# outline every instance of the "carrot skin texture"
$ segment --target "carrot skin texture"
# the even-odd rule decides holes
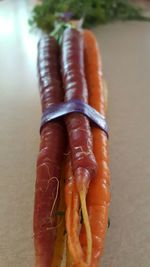
[[[87,86],[85,78],[84,69],[84,62],[83,37],[82,33],[78,30],[74,29],[65,29],[62,40],[62,74],[65,93],[65,101],[67,101],[75,99],[79,99],[86,103],[88,100],[88,93]],[[65,120],[68,134],[69,136],[69,142],[71,153],[72,159],[72,166],[75,177],[78,181],[78,184],[82,186],[83,182],[88,184],[90,179],[95,176],[97,166],[93,152],[93,147],[91,131],[89,121],[83,114],[75,113],[66,116]],[[85,176],[85,181],[82,180]]]
[[[43,126],[41,133],[40,149],[37,161],[37,164],[35,192],[34,221],[33,225],[36,262],[35,267],[48,267],[52,266],[52,261],[56,236],[57,219],[55,214],[59,203],[59,187],[61,172],[61,165],[64,148],[64,128],[61,121],[52,121],[54,122],[49,122]],[[59,103],[63,100],[59,60],[59,48],[57,43],[53,37],[46,37],[39,42],[38,49],[38,69],[41,99],[42,111],[54,104]]]
[[[91,181],[87,195],[87,205],[91,227],[93,248],[92,257],[92,262],[90,267],[96,267],[98,263],[99,258],[102,254],[104,244],[105,236],[107,230],[108,220],[108,209],[110,201],[110,193],[109,189],[110,181],[110,176],[108,162],[108,147],[106,134],[98,128],[94,127],[92,128],[93,140],[93,149],[95,157],[98,164],[98,171],[96,177]],[[101,64],[100,59],[99,52],[95,38],[91,31],[86,30],[84,31],[85,53],[85,70],[89,93],[89,104],[102,114],[105,115],[104,99],[103,94],[101,74]],[[82,227],[80,236],[80,240],[86,254],[86,236],[84,227]]]
[[[63,160],[62,166],[60,184],[60,199],[58,209],[59,212],[57,213],[57,231],[55,243],[53,259],[52,266],[55,267],[60,267],[63,257],[64,251],[65,233],[66,230],[65,225],[65,218],[63,214],[59,215],[61,214],[58,213],[62,211],[63,213],[65,209],[64,189],[65,185],[64,162]]]
[[[55,104],[59,103],[63,101],[63,94],[61,77],[60,70],[60,50],[58,45],[56,41],[53,37],[46,37],[42,39],[41,39],[38,44],[38,61],[37,63],[39,78],[40,91],[41,99],[42,110],[43,112],[49,107],[53,104]]]

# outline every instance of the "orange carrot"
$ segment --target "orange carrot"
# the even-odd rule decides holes
[[[65,186],[65,191],[66,211],[66,224],[67,236],[69,251],[70,252],[72,257],[75,264],[83,264],[84,267],[83,256],[83,252],[80,244],[79,237],[79,224],[80,226],[79,219],[79,196],[76,187],[75,181],[73,175],[71,164],[71,160],[70,155],[68,155],[66,160],[66,164],[65,177],[66,181]]]
[[[98,172],[96,178],[92,179],[89,188],[87,196],[87,205],[90,223],[92,236],[92,259],[90,267],[96,267],[98,263],[99,258],[102,254],[104,243],[105,236],[107,228],[108,220],[108,210],[110,199],[110,195],[109,186],[110,182],[108,162],[108,155],[107,138],[105,133],[97,127],[92,127],[93,141],[93,149],[94,153],[98,166]],[[88,87],[89,97],[89,104],[99,112],[104,115],[105,115],[104,95],[103,92],[102,84],[101,65],[99,52],[95,38],[91,31],[86,30],[84,31],[85,53],[85,70],[87,83]],[[83,226],[80,235],[81,246],[82,246],[86,255],[87,252],[86,233]]]
[[[68,242],[66,237],[66,263],[65,267],[72,267],[73,265],[72,261],[72,257],[71,257],[68,245],[67,241]]]

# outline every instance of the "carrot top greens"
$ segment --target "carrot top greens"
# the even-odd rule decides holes
[[[71,19],[77,19],[84,18],[84,22],[83,26],[90,27],[102,23],[104,23],[115,20],[150,20],[150,18],[144,17],[142,9],[136,6],[131,5],[128,0],[79,0],[81,1],[75,0],[44,0],[40,2],[42,3],[35,6],[32,11],[31,17],[29,21],[30,25],[34,28],[38,28],[45,32],[49,33],[53,30],[55,22],[60,20],[67,21]]]

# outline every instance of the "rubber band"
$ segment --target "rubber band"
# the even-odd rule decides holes
[[[105,117],[97,111],[94,108],[78,99],[75,99],[70,101],[52,105],[47,109],[43,112],[41,121],[40,132],[45,124],[53,120],[67,115],[71,113],[81,113],[86,116],[93,122],[102,130],[106,133],[106,134],[108,138],[108,126]]]

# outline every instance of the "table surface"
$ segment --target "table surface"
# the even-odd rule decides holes
[[[110,216],[111,226],[107,234],[104,254],[101,267],[150,267],[150,214],[149,210],[150,204],[150,166],[149,162],[150,156],[150,125],[149,121],[150,109],[150,24],[146,22],[119,22],[98,27],[94,29],[101,50],[104,74],[108,82],[109,94],[109,101],[108,120],[110,127],[110,142],[111,194]],[[0,2],[0,57],[1,61],[0,68],[0,112],[1,116],[0,133],[0,171],[1,175],[0,184],[1,191],[0,196],[0,266],[9,267],[25,267],[34,265],[34,254],[33,249],[32,226],[35,174],[35,164],[39,145],[40,103],[38,89],[36,65],[36,46],[38,38],[36,34],[30,33],[27,21],[31,7],[35,1],[8,0]]]

